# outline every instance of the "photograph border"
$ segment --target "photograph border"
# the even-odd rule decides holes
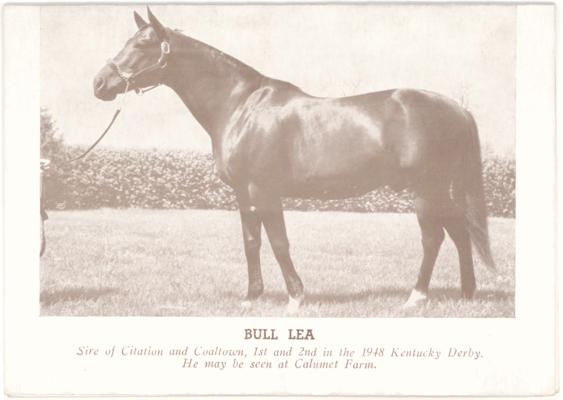
[[[413,379],[400,395],[529,395],[550,394],[558,389],[557,374],[555,259],[555,132],[554,5],[518,5],[517,93],[532,93],[536,96],[517,96],[517,132],[516,153],[517,175],[516,265],[540,266],[544,268],[516,268],[516,319],[392,320],[378,318],[369,331],[361,319],[347,319],[347,336],[336,330],[333,321],[313,319],[243,318],[174,318],[158,317],[102,318],[63,318],[39,317],[38,304],[39,282],[32,268],[38,263],[39,238],[30,242],[30,227],[37,227],[37,216],[23,211],[38,208],[39,186],[36,164],[39,156],[38,138],[26,136],[21,132],[38,132],[38,93],[20,94],[19,87],[38,87],[37,16],[27,11],[30,7],[9,7],[4,9],[4,212],[5,252],[5,392],[13,396],[31,395],[119,393],[125,395],[171,395],[168,388],[181,386],[176,395],[187,393],[184,385],[179,384],[186,374],[167,362],[155,361],[148,366],[143,363],[109,363],[103,360],[77,360],[74,351],[80,345],[112,346],[118,341],[150,342],[154,336],[167,343],[185,343],[187,337],[194,343],[234,343],[244,347],[243,332],[247,327],[265,325],[281,331],[296,325],[314,326],[324,345],[342,344],[343,337],[354,336],[351,343],[412,343],[411,329],[416,326],[418,344],[448,342],[457,333],[456,341],[477,344],[490,357],[478,372],[472,365],[457,366],[456,373],[482,381],[461,382],[451,374],[452,364],[431,367],[434,375],[446,374],[448,381],[427,383],[423,377],[417,376],[420,364],[385,364],[386,371],[379,371],[382,382],[366,382],[371,378],[365,374],[350,375],[314,371],[307,375],[313,382],[326,384],[322,389],[295,381],[298,377],[293,371],[274,377],[260,373],[253,374],[253,391],[244,391],[250,380],[237,370],[229,374],[228,387],[217,388],[215,381],[219,375],[196,373],[192,375],[190,395],[262,394],[275,395],[285,394],[324,395],[336,394],[337,384],[344,382],[357,392],[343,391],[338,395],[395,395],[405,373]],[[170,372],[156,383],[150,379],[154,370]],[[66,377],[67,382],[62,384],[43,371],[50,371]],[[125,381],[119,372],[125,366],[135,382]],[[91,381],[91,373],[103,380],[104,388]],[[521,132],[549,132],[553,135],[527,135]],[[490,371],[498,373],[494,380],[486,378]],[[18,58],[21,48],[31,49]],[[21,181],[36,183],[22,188]],[[7,37],[6,31],[20,33]],[[159,320],[159,327],[152,326],[155,319]]]

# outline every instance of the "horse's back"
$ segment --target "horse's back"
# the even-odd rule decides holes
[[[254,179],[275,180],[285,194],[295,196],[305,196],[342,197],[351,192],[359,194],[373,188],[375,174],[383,170],[386,155],[381,138],[381,115],[363,109],[360,104],[350,102],[345,98],[324,98],[311,96],[292,85],[287,85],[283,82],[275,81],[272,85],[259,92],[263,102],[256,107],[244,133],[246,137],[244,151],[253,159],[248,172]],[[382,110],[385,94],[378,94],[376,110]]]
[[[275,182],[285,195],[311,197],[343,197],[359,195],[385,184],[404,186],[414,177],[408,175],[413,171],[427,169],[432,165],[445,166],[458,150],[465,128],[466,112],[452,100],[432,92],[410,89],[395,89],[339,98],[321,98],[308,95],[295,86],[281,81],[270,80],[267,84],[255,91],[247,100],[231,136],[228,153],[224,163],[236,176],[235,180],[257,180]]]

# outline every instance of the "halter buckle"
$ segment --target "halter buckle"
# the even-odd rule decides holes
[[[169,42],[165,41],[161,42],[161,54],[158,61],[158,65],[160,66],[160,69],[164,69],[167,65],[166,57],[170,54],[170,46]]]
[[[164,41],[162,42],[161,43],[161,52],[163,55],[167,55],[170,54],[170,46],[169,42],[165,41]]]

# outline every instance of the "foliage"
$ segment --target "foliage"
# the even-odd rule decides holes
[[[41,108],[40,113],[40,153],[42,158],[53,159],[59,159],[62,155],[64,151],[64,145],[62,137],[58,134],[58,130],[54,120],[49,111],[45,108]]]
[[[222,183],[214,172],[214,163],[211,155],[182,151],[152,151],[96,149],[88,158],[71,164],[53,163],[47,184],[47,208],[62,207],[77,209],[85,209],[105,207],[127,208],[181,209],[185,208],[236,209],[236,203],[232,189]],[[363,212],[412,212],[412,197],[409,191],[394,192],[387,186],[357,198],[324,201],[307,199],[288,199],[284,201],[286,208],[298,210],[333,210]],[[484,177],[489,215],[514,218],[515,200],[515,166],[513,161],[502,159],[487,159],[484,163]],[[64,158],[69,158],[78,155],[83,149],[69,148]]]
[[[56,123],[49,110],[45,108],[40,108],[40,157],[51,161],[50,166],[44,171],[42,176],[43,194],[46,208],[51,208],[55,205],[60,205],[64,204],[64,193],[67,183],[66,179],[68,166],[64,166],[64,162],[67,158],[67,147],[64,142],[62,137],[59,133]]]
[[[486,197],[487,208],[492,215],[510,217],[515,217],[516,197],[516,187],[515,164],[514,160],[501,159],[497,158],[495,159],[486,159],[483,165],[483,169],[484,185]]]

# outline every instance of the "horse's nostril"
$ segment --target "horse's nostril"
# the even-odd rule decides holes
[[[105,80],[101,77],[96,77],[94,80],[94,89],[97,90],[101,89],[104,85],[105,84]]]

